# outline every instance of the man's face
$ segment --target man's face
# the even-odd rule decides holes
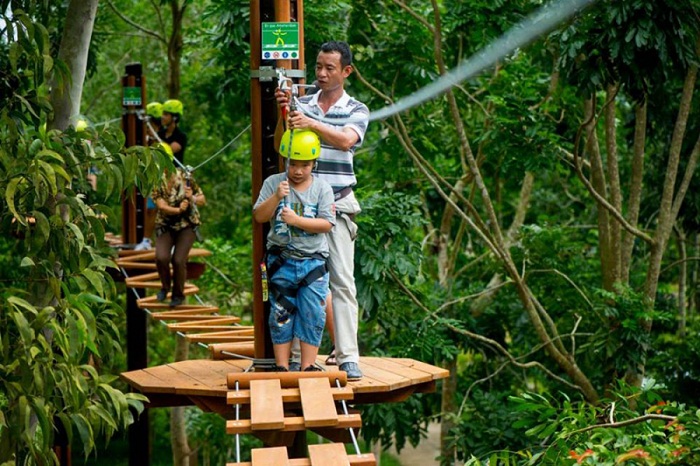
[[[343,87],[344,81],[352,72],[352,68],[350,65],[343,67],[341,63],[341,55],[337,52],[328,52],[330,53],[319,52],[315,70],[319,88],[323,91],[332,91]]]
[[[168,127],[173,120],[172,114],[168,112],[163,112],[162,116],[161,117],[161,125],[164,127]]]

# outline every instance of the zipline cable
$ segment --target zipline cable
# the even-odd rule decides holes
[[[542,35],[554,30],[558,25],[598,0],[556,0],[541,7],[535,12],[514,26],[500,37],[486,46],[479,52],[469,58],[457,67],[430,84],[388,106],[375,111],[371,111],[368,122],[382,120],[410,109],[436,97],[463,81],[470,78],[495,64],[518,49],[524,47]],[[326,123],[336,125],[365,120],[363,118],[328,118],[309,114],[304,112],[307,117]]]

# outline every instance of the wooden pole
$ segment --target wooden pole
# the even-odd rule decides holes
[[[145,109],[146,101],[146,81],[142,73],[141,63],[126,64],[126,75],[122,78],[123,92],[123,107],[122,128],[125,134],[125,146],[143,145],[145,137],[145,125],[135,112]],[[135,289],[127,288],[127,302],[126,306],[127,318],[127,366],[129,371],[147,368],[147,317],[145,312],[138,308],[137,300],[145,295],[144,289]],[[131,196],[123,195],[122,210],[122,239],[124,244],[135,244],[142,240],[145,208],[145,199],[135,188]],[[148,408],[144,411],[129,428],[129,465],[150,465],[151,449],[149,431],[149,417]]]

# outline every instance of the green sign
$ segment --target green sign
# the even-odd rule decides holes
[[[289,59],[299,59],[299,24],[295,22],[289,22],[287,23],[262,23],[262,58],[266,60]]]
[[[141,87],[123,87],[123,106],[142,106],[141,91]]]

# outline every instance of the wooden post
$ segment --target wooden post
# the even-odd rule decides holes
[[[146,101],[146,81],[142,73],[141,63],[126,64],[126,75],[122,78],[123,92],[123,105],[122,128],[125,134],[125,146],[143,145],[145,137],[145,125],[135,112],[145,109]],[[147,317],[145,312],[138,308],[137,300],[145,295],[144,289],[127,288],[127,302],[126,306],[127,318],[127,367],[129,371],[140,369],[147,367]],[[145,207],[145,199],[135,188],[130,196],[124,193],[122,204],[122,238],[124,244],[137,244],[143,237],[143,231]],[[133,466],[150,464],[149,412],[147,408],[129,428],[129,464]]]
[[[259,73],[262,65],[274,69],[282,66],[288,69],[303,69],[304,65],[302,22],[300,17],[293,17],[303,10],[302,0],[250,0],[250,35],[251,55],[250,60],[251,72]],[[254,202],[257,198],[265,178],[279,172],[279,157],[273,141],[278,116],[274,92],[278,84],[276,79],[267,80],[251,77],[251,127],[252,198]],[[262,301],[262,291],[260,265],[264,257],[266,237],[270,227],[253,222],[253,322],[255,330],[255,358],[272,358],[273,354],[267,321],[269,313],[269,304]],[[261,31],[263,22],[283,22],[297,19],[300,30],[300,56],[298,60],[275,61],[262,59]]]

